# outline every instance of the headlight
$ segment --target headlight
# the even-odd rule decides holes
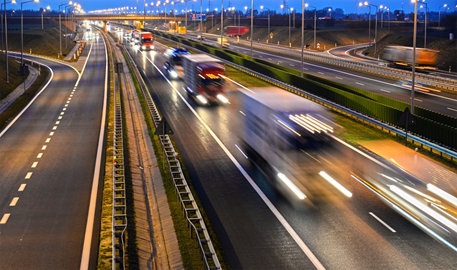
[[[170,72],[170,76],[174,78],[177,78],[178,76],[177,72],[173,70]]]
[[[143,45],[142,48],[143,49],[145,49],[147,47]]]
[[[218,96],[217,94],[217,98],[224,103],[227,103],[228,101],[228,99],[223,96],[219,94]]]
[[[207,100],[202,96],[201,95],[197,95],[197,99],[204,104],[207,104]]]

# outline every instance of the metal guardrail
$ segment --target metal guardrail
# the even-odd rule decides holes
[[[249,69],[213,55],[211,56],[220,60],[221,61],[242,71],[287,90],[296,94],[299,94],[304,97],[320,103],[325,106],[350,114],[356,117],[394,133],[398,134],[404,137],[406,136],[406,132],[400,129],[361,113],[325,99],[307,92],[303,90],[285,83]],[[451,150],[431,142],[426,139],[410,133],[408,133],[408,138],[414,142],[420,143],[421,147],[426,146],[439,152],[442,157],[443,153],[450,156],[451,161],[457,158],[457,152]],[[186,45],[164,37],[160,37],[162,38],[176,44],[178,44],[189,49],[205,54],[207,53]]]
[[[333,65],[374,74],[395,79],[404,80],[409,80],[412,76],[412,72],[388,67],[369,63],[358,62],[353,60],[336,58],[336,57],[320,53],[304,51],[304,59]],[[419,73],[416,72],[416,81],[422,83],[426,83],[439,88],[453,91],[457,91],[457,80]],[[253,48],[276,53],[284,54],[296,57],[301,58],[301,50],[291,48],[287,47],[267,44],[254,41],[253,44]],[[250,41],[239,40],[239,42],[233,38],[228,38],[233,45],[238,44],[245,46],[250,46]],[[206,34],[206,36],[211,36],[213,35]],[[221,36],[215,36],[216,38]]]
[[[221,267],[209,234],[200,211],[186,180],[181,167],[178,157],[178,153],[174,147],[168,134],[159,136],[159,137],[164,153],[164,158],[166,158],[177,194],[180,201],[184,216],[187,220],[187,224],[191,231],[191,237],[195,236],[204,264],[205,269],[212,270],[221,269]],[[128,59],[127,60],[131,65],[135,75],[138,79],[141,90],[146,100],[149,112],[154,122],[154,126],[157,128],[162,119],[146,85],[135,63],[128,50],[127,51],[123,45],[118,45],[125,53]]]
[[[123,270],[125,269],[125,232],[127,228],[128,221],[127,216],[126,187],[124,165],[123,131],[122,110],[120,87],[116,75],[114,68],[114,52],[108,38],[103,34],[102,34],[108,48],[111,48],[111,61],[110,65],[113,69],[113,73],[112,77],[114,82],[114,127],[113,150],[113,202],[112,225],[112,269],[114,270],[118,269]]]

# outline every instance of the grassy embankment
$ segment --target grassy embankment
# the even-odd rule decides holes
[[[0,130],[2,130],[34,97],[39,91],[46,81],[49,74],[49,71],[45,68],[41,68],[41,74],[31,86],[26,90],[24,94],[19,97],[4,111],[0,115]],[[0,81],[0,98],[4,98],[19,85],[22,83],[22,77],[18,75],[19,68],[19,64],[14,61],[14,59],[9,59],[9,73],[10,85],[6,85],[5,80],[4,81],[5,76],[4,61],[2,65],[2,60],[4,60],[4,54],[0,52],[0,57],[3,56],[0,61],[0,70],[2,77]],[[34,67],[38,70],[38,65],[34,63]]]
[[[20,64],[15,61],[15,58],[9,57],[8,58],[9,84],[6,84],[6,75],[5,58],[5,54],[2,52],[0,52],[0,100],[4,98],[9,94],[19,85],[23,82],[23,78],[19,74],[20,68]]]

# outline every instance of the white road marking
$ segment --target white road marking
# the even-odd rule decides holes
[[[446,108],[453,111],[457,111],[457,109],[451,108]]]
[[[67,108],[63,108],[64,112],[66,109]]]
[[[152,61],[149,57],[145,57],[157,70],[164,78],[187,106],[189,109],[202,124],[237,168],[241,172],[248,182],[257,193],[267,206],[290,235],[318,270],[326,270],[323,266],[308,247],[283,216],[248,174],[231,153],[220,140],[217,136],[200,116],[192,107],[188,102],[161,71]]]
[[[324,73],[320,72],[317,73],[324,75]]]
[[[395,233],[397,232],[382,220],[374,214],[371,212],[368,213],[372,216],[387,228],[394,233]]]
[[[415,102],[416,101],[422,102],[422,100],[414,98]],[[410,98],[411,100],[411,97]]]
[[[6,224],[7,221],[10,216],[10,213],[6,213],[6,215],[5,213],[0,221],[0,224]]]
[[[39,153],[37,157],[37,158],[41,158],[43,155],[43,153]]]
[[[41,150],[46,150],[47,146],[48,145],[44,145]]]
[[[56,125],[60,124],[60,121],[56,121],[55,125],[56,123]]]
[[[36,168],[38,163],[39,162],[34,162],[31,167],[34,168]]]
[[[53,136],[54,134],[54,132],[50,132],[49,136]]]
[[[18,190],[19,191],[24,191],[24,190],[26,186],[26,184],[21,184],[21,185]]]
[[[357,82],[355,83],[363,86],[364,84]]]
[[[65,107],[68,107],[68,104],[65,104]],[[65,111],[65,108],[64,109]]]
[[[382,89],[379,90],[389,93],[392,93],[390,91]]]
[[[48,143],[50,142],[51,138],[47,138],[45,142]]]
[[[282,61],[278,61],[280,63],[284,63]]]
[[[107,96],[108,78],[108,59],[107,48],[105,42],[103,42],[105,50],[105,75],[104,94],[101,123],[99,135],[97,152],[96,157],[96,161],[94,170],[93,181],[91,191],[89,208],[84,239],[80,266],[80,270],[84,270],[89,269],[89,263],[92,240],[93,230],[95,219],[95,210],[97,199],[98,186],[99,182],[101,166],[101,160],[103,153],[103,142],[105,129],[106,115]],[[90,52],[86,60],[86,64],[89,58]],[[84,73],[85,66],[82,71]]]
[[[19,197],[14,197],[11,202],[9,206],[15,206],[16,205],[18,200],[19,200]]]
[[[26,176],[25,175],[25,179],[30,179],[33,173],[34,172],[28,172]]]
[[[334,77],[337,79],[343,80],[343,78],[339,77]]]
[[[61,115],[64,115],[64,112],[61,112]]]
[[[73,97],[73,94],[71,94],[70,97]]]
[[[70,98],[67,99],[70,100],[71,100],[71,96]]]
[[[57,126],[55,126],[54,125],[53,130],[56,130],[57,128]]]
[[[62,116],[59,116],[58,119],[62,119]]]
[[[66,102],[67,104],[71,102],[69,101]]]
[[[290,64],[290,66],[294,66],[296,65]]]
[[[274,60],[272,58],[268,58],[270,60]]]

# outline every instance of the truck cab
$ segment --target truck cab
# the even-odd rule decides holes
[[[141,33],[140,34],[139,43],[141,51],[142,50],[150,50],[154,49],[153,41],[154,39],[152,33],[148,32],[143,32]]]

